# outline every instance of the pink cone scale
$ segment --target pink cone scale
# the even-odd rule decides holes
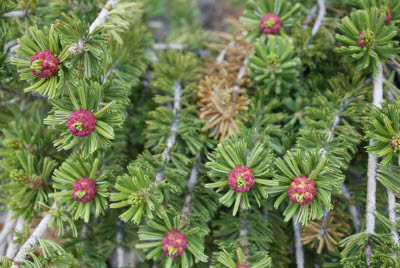
[[[237,265],[236,268],[249,268],[249,266],[247,265]]]
[[[95,181],[87,177],[83,177],[83,178],[76,180],[75,184],[73,186],[73,196],[75,200],[83,203],[84,204],[94,199],[95,196],[97,192],[96,185]]]
[[[163,250],[165,254],[172,258],[175,258],[181,255],[186,250],[187,246],[187,239],[185,235],[181,232],[176,230],[174,230],[170,232],[165,232],[164,238],[162,240]]]
[[[238,193],[244,192],[248,192],[255,183],[254,178],[255,177],[250,168],[242,165],[236,167],[229,173],[228,178],[228,182],[231,189]]]
[[[71,115],[69,116],[67,126],[72,134],[73,136],[84,137],[88,136],[89,135],[93,132],[95,128],[96,120],[92,112],[88,110],[81,109],[79,110],[73,111]]]
[[[295,177],[293,181],[290,183],[290,187],[288,191],[288,194],[290,198],[290,202],[297,203],[301,206],[312,202],[314,198],[317,194],[316,189],[316,184],[315,182],[310,180],[307,175],[303,175],[300,177]]]
[[[60,62],[58,58],[54,56],[53,52],[52,52],[48,50],[43,50],[45,51],[39,51],[35,53],[32,57],[30,61],[30,66],[32,74],[39,77],[40,78],[49,78],[55,75],[58,75],[59,70],[57,66],[61,63]]]
[[[280,30],[282,23],[281,19],[275,14],[273,13],[267,13],[261,20],[260,24],[259,26],[263,33],[266,34],[277,34]]]
[[[384,15],[386,16],[384,21],[385,23],[389,23],[392,19],[393,18],[392,13],[392,9],[388,8],[382,8],[384,9],[380,9],[380,13],[379,15],[383,14]],[[378,19],[379,21],[379,16]]]

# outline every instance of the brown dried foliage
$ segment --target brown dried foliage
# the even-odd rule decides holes
[[[208,122],[201,130],[205,131],[212,129],[210,136],[222,140],[233,134],[239,130],[238,121],[248,121],[243,112],[247,110],[250,102],[246,97],[241,95],[245,92],[249,84],[246,73],[247,52],[251,49],[251,45],[246,42],[243,33],[242,25],[233,35],[225,33],[216,33],[217,39],[215,43],[206,45],[212,49],[220,51],[220,55],[215,59],[208,59],[204,66],[204,76],[199,85],[199,88],[195,95],[198,101],[197,105],[200,111],[200,118]],[[239,24],[236,20],[234,23]]]
[[[306,226],[302,227],[302,238],[301,240],[305,245],[309,243],[312,248],[317,247],[317,253],[320,255],[325,245],[330,252],[335,252],[335,247],[338,243],[341,240],[351,232],[350,224],[348,224],[349,216],[342,212],[330,212],[328,219],[324,220],[324,219],[317,221],[312,221]]]

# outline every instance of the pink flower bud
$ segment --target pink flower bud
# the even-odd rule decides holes
[[[60,63],[58,58],[53,56],[53,52],[49,51],[50,50],[46,50],[44,51],[39,51],[35,53],[32,57],[30,61],[30,65],[32,74],[39,77],[40,78],[49,78],[55,75],[58,75],[58,70],[59,72],[58,66]]]
[[[261,20],[260,25],[259,25],[261,29],[264,34],[277,34],[280,30],[282,22],[281,20],[276,14],[272,13],[267,13]]]
[[[236,192],[240,193],[241,192],[248,192],[253,185],[255,184],[254,179],[254,175],[249,167],[246,167],[242,165],[236,167],[230,172],[228,176],[228,180],[230,188]]]
[[[317,194],[316,189],[316,184],[315,182],[308,179],[308,176],[304,175],[300,176],[302,177],[295,177],[292,182],[291,182],[289,187],[288,194],[290,198],[290,201],[294,203],[298,203],[300,205],[304,205],[312,202],[314,198]]]
[[[181,232],[176,230],[174,230],[170,232],[165,232],[164,238],[162,240],[163,250],[165,254],[172,258],[175,258],[179,256],[184,252],[187,247],[187,239],[185,235]]]
[[[69,116],[68,121],[68,123],[66,124],[73,136],[84,137],[88,136],[89,135],[93,132],[95,128],[96,120],[92,112],[88,110],[85,110],[81,109],[79,110],[71,112],[73,113]]]
[[[75,200],[84,203],[84,204],[92,200],[95,196],[97,192],[96,184],[95,181],[87,177],[82,177],[84,178],[79,179],[78,178],[73,186],[73,196]]]

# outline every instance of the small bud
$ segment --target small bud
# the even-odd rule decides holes
[[[290,187],[288,191],[288,194],[290,198],[290,201],[294,203],[299,203],[299,205],[304,205],[312,202],[314,198],[317,194],[316,189],[316,184],[315,182],[308,179],[308,176],[304,175],[300,176],[302,177],[295,177],[293,181],[290,183]]]
[[[88,136],[89,135],[93,132],[95,128],[96,120],[92,112],[88,110],[85,110],[81,109],[76,111],[75,111],[69,116],[67,126],[72,134],[73,136],[84,137]]]
[[[272,13],[267,13],[261,20],[260,25],[259,25],[261,29],[264,34],[277,34],[280,30],[282,22],[281,20],[276,14]]]
[[[400,151],[400,135],[396,135],[398,136],[394,136],[391,141],[390,144],[392,148],[394,148],[395,153],[396,152]]]
[[[274,67],[278,64],[279,60],[279,57],[277,55],[273,54],[269,55],[268,55],[267,59],[268,65],[270,67]]]
[[[165,232],[165,236],[162,240],[163,250],[165,254],[172,258],[175,258],[179,256],[184,252],[187,247],[187,239],[185,235],[181,232],[176,230],[174,230],[170,232]]]
[[[24,170],[19,169],[15,169],[10,173],[10,177],[14,182],[22,184],[27,184],[29,182],[29,178],[27,174],[26,174]]]
[[[362,47],[366,47],[369,48],[373,46],[375,42],[375,35],[371,30],[368,30],[364,31],[360,31],[358,37],[359,35],[359,39],[357,40],[357,44]]]
[[[93,200],[97,192],[96,185],[95,181],[87,177],[82,177],[84,178],[79,179],[78,178],[73,186],[73,196],[75,200],[83,203],[84,204],[88,202],[89,201]]]
[[[249,268],[249,266],[247,265],[237,265],[236,268]]]
[[[55,75],[59,75],[58,74],[59,71],[58,66],[60,63],[58,58],[53,56],[53,52],[49,51],[50,50],[47,50],[43,51],[39,51],[35,53],[32,57],[30,61],[30,66],[32,74],[39,77],[40,78],[49,78]]]
[[[144,199],[144,197],[142,193],[139,193],[135,192],[137,193],[132,193],[129,197],[129,203],[133,206],[138,206],[142,204]]]
[[[248,192],[253,185],[255,184],[254,179],[254,175],[249,167],[246,167],[242,165],[236,167],[230,172],[228,176],[228,180],[230,188],[236,192],[240,193],[241,192]]]

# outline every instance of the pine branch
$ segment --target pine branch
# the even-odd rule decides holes
[[[19,216],[17,220],[17,222],[14,229],[14,234],[11,242],[8,247],[6,254],[6,257],[10,259],[13,259],[17,253],[19,248],[19,247],[18,243],[14,243],[14,242],[18,237],[16,233],[23,233],[24,231],[25,220],[24,219],[22,216]]]
[[[236,42],[232,41],[222,50],[221,51],[217,58],[215,63],[217,64],[217,65],[222,63],[224,60],[229,47],[235,45],[235,43]]]
[[[312,36],[314,36],[318,31],[322,25],[322,23],[325,17],[326,13],[326,11],[325,0],[318,0],[318,3],[319,11],[317,19],[313,27],[312,32]]]
[[[309,25],[313,19],[317,16],[318,6],[316,3],[310,10],[310,11],[304,21],[303,28],[306,29],[310,26]]]
[[[324,215],[322,219],[321,227],[318,237],[319,240],[322,240],[327,232],[326,231],[326,223],[329,217],[330,213],[331,212],[329,212],[325,209],[324,208],[323,213]]]
[[[170,131],[171,129],[172,134],[167,140],[167,146],[164,150],[162,154],[163,158],[165,161],[166,166],[169,162],[171,158],[171,150],[173,146],[174,146],[176,142],[177,132],[179,128],[179,120],[181,104],[182,94],[182,86],[179,81],[175,81],[174,86],[174,94],[173,113],[174,115],[173,122],[170,126]],[[164,174],[165,170],[161,170],[157,172],[156,177],[156,182],[159,183],[164,179]]]
[[[14,11],[8,12],[3,14],[3,17],[16,18],[23,18],[27,16],[30,10],[23,10],[21,11]]]
[[[244,257],[246,260],[249,256],[248,248],[249,240],[248,236],[249,228],[247,219],[245,216],[240,219],[240,225],[241,227],[239,231],[240,244],[243,249]],[[242,216],[242,211],[243,213],[246,209],[243,205],[243,203],[242,203],[240,208],[241,214]]]
[[[91,25],[89,29],[90,34],[97,26],[98,26],[105,23],[108,15],[112,9],[114,9],[118,2],[118,0],[109,0],[105,5],[105,6],[100,12],[98,16],[95,20]]]
[[[378,162],[378,156],[370,153],[368,160],[368,178],[367,195],[366,218],[366,228],[365,232],[370,235],[375,234],[375,222],[376,200],[376,181]],[[382,64],[381,64],[378,72],[375,76],[373,80],[374,80],[373,98],[373,103],[376,107],[381,108],[381,103],[383,100],[383,82],[384,78],[383,75]],[[369,243],[365,248],[366,260],[369,267],[371,264],[372,247]],[[372,146],[376,143],[372,140],[370,140],[370,146]]]
[[[233,46],[237,43],[233,40],[229,42],[227,46],[224,47],[224,49],[222,49],[220,53],[216,59],[215,63],[216,65],[221,64],[224,60],[227,52],[230,46],[231,47]],[[247,33],[246,31],[243,31],[239,37],[237,38],[240,38],[244,37]]]
[[[46,214],[43,218],[30,237],[24,244],[20,249],[16,256],[12,265],[11,268],[17,268],[20,266],[16,263],[26,259],[26,252],[31,248],[35,246],[37,242],[43,235],[46,231],[51,220],[52,220],[53,216],[52,214]],[[58,205],[54,202],[51,207],[52,209],[56,209]]]
[[[0,256],[4,256],[7,242],[7,238],[11,231],[14,227],[17,221],[17,218],[12,219],[13,214],[14,213],[10,210],[2,230],[0,234],[0,249],[2,249],[0,252]]]
[[[120,267],[125,265],[124,259],[125,257],[125,251],[122,245],[121,246],[123,237],[122,230],[119,230],[117,233],[116,241],[118,245],[116,250],[117,260],[117,267]]]
[[[90,33],[98,26],[105,23],[108,15],[112,9],[114,9],[117,4],[119,0],[109,0],[105,5],[105,7],[101,10],[99,14],[90,26],[89,30],[89,34]],[[4,47],[4,53],[10,47],[10,51],[9,55],[11,55],[14,53],[16,49],[20,47],[20,46],[17,42],[17,40],[12,40],[8,42],[7,42]],[[83,40],[82,42],[78,42],[77,47],[79,49],[83,49],[84,45]],[[13,11],[16,12],[26,12],[25,16],[27,16],[28,12],[29,11]],[[7,13],[3,15],[5,16]]]
[[[349,210],[352,217],[354,227],[356,232],[358,233],[359,230],[361,225],[359,218],[359,214],[358,210],[356,206],[352,204],[349,205]],[[341,187],[342,192],[345,197],[349,200],[351,200],[352,199],[350,191],[349,191],[344,183],[343,183]]]
[[[6,53],[9,48],[10,50],[10,54],[14,53],[17,48],[18,48],[19,44],[18,45],[17,40],[12,40],[4,44],[3,52]]]
[[[190,205],[191,199],[191,195],[198,180],[199,174],[199,170],[198,172],[199,167],[201,164],[201,156],[199,156],[195,161],[195,163],[192,168],[190,176],[188,182],[188,191],[185,196],[185,200],[182,211],[181,216],[182,221],[184,222],[184,221],[188,216],[191,210],[191,203]]]
[[[240,83],[244,76],[246,75],[247,71],[248,58],[246,57],[244,60],[242,65],[241,68],[240,68],[237,76],[236,83],[233,88],[234,89],[232,102],[230,103],[233,105],[235,103],[238,96],[238,92],[240,89]]]
[[[296,258],[297,268],[304,268],[304,261],[305,259],[304,255],[304,251],[303,246],[301,240],[301,230],[300,223],[297,222],[297,217],[295,214],[292,219],[294,232],[295,238]]]
[[[395,225],[397,222],[396,203],[396,197],[394,193],[388,189],[387,188],[388,202],[388,212],[390,221],[394,223]],[[396,227],[391,229],[392,239],[393,241],[396,246],[399,246],[399,234]]]

